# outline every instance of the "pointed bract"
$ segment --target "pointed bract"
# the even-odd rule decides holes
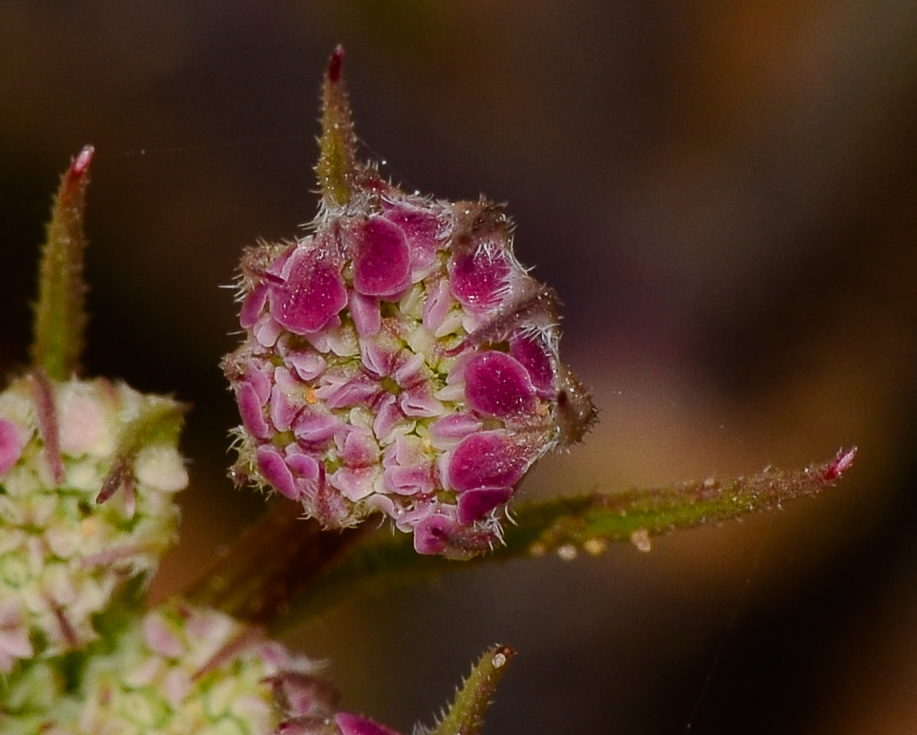
[[[39,293],[35,313],[33,344],[31,350],[32,366],[56,380],[65,380],[78,371],[83,348],[86,322],[85,305],[86,287],[83,276],[83,261],[86,242],[83,226],[85,195],[89,180],[88,168],[94,152],[92,146],[85,146],[63,177],[53,204],[51,220],[47,228],[46,241],[42,251],[39,272]]]
[[[339,46],[329,61],[322,93],[322,132],[319,140],[320,155],[316,170],[324,205],[329,208],[346,205],[350,200],[360,167],[356,158],[356,140],[349,103],[343,77],[343,48]]]
[[[484,723],[484,715],[491,702],[496,687],[505,672],[507,664],[515,654],[514,650],[508,646],[496,645],[486,651],[473,668],[471,673],[460,687],[452,704],[443,718],[428,735],[479,735]]]

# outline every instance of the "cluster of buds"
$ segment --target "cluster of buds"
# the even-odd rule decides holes
[[[0,673],[9,673],[20,660],[56,656],[80,648],[97,637],[93,620],[131,580],[145,581],[176,536],[178,514],[173,495],[187,484],[187,473],[176,446],[183,408],[169,398],[142,395],[126,386],[102,380],[56,382],[37,371],[13,382],[0,396],[0,619]]]
[[[461,557],[476,553],[499,541],[504,508],[530,467],[551,448],[580,440],[595,417],[587,392],[559,360],[557,299],[553,291],[533,278],[513,255],[512,225],[502,207],[485,200],[451,203],[408,193],[380,178],[375,166],[357,163],[350,115],[340,73],[341,53],[332,59],[325,85],[322,148],[318,170],[323,197],[321,210],[308,235],[293,242],[258,245],[244,253],[240,282],[242,345],[224,360],[224,370],[235,392],[243,424],[237,431],[239,458],[233,473],[238,482],[254,481],[302,504],[306,513],[328,527],[353,526],[375,511],[391,518],[398,529],[413,533],[417,552]]]

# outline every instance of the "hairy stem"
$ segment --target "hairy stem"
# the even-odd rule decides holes
[[[503,544],[491,553],[468,560],[465,565],[541,556],[550,552],[574,555],[582,548],[591,553],[600,553],[608,542],[631,541],[640,548],[647,549],[651,537],[706,524],[730,521],[743,515],[781,507],[784,502],[803,497],[813,497],[832,484],[850,467],[856,452],[855,448],[839,453],[831,460],[796,470],[768,469],[758,474],[719,481],[710,479],[667,487],[606,494],[597,493],[572,497],[555,498],[519,507],[513,514],[514,524],[508,527]],[[297,616],[323,610],[367,585],[412,580],[460,568],[457,563],[441,557],[421,556],[414,552],[410,535],[381,533],[373,540],[355,549],[338,565],[308,590],[295,606]]]

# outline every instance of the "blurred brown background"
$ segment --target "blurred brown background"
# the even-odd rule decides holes
[[[368,593],[299,632],[299,646],[329,659],[348,705],[405,730],[440,707],[477,653],[496,640],[520,649],[488,720],[487,734],[626,733],[913,733],[917,727],[917,285],[917,5],[899,0],[818,2],[715,0],[623,2],[490,0],[153,2],[4,0],[0,7],[0,297],[4,323],[0,367],[9,372],[25,362],[37,245],[57,177],[84,142],[97,146],[88,211],[90,300],[89,370],[194,402],[185,447],[193,461],[182,543],[154,587],[159,597],[180,587],[260,509],[260,501],[225,481],[226,435],[235,415],[216,362],[235,344],[230,283],[240,249],[256,239],[288,237],[312,217],[318,82],[329,52],[342,42],[359,134],[395,180],[441,197],[507,200],[518,222],[517,253],[566,299],[565,357],[595,389],[603,422],[582,448],[543,463],[525,484],[525,494],[622,488],[807,463],[856,442],[861,454],[848,479],[824,497],[741,523],[658,539],[649,555],[622,544],[598,558],[552,559],[460,573],[438,584]]]

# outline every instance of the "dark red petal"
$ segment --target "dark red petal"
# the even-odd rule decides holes
[[[484,488],[476,490],[472,490],[462,493],[458,502],[458,519],[460,524],[467,525],[482,518],[493,509],[509,500],[513,492],[512,488]]]
[[[451,486],[459,491],[498,487],[514,487],[524,474],[528,464],[528,459],[526,449],[516,444],[502,431],[492,430],[470,435],[463,439],[455,449],[449,463],[448,475]]]
[[[395,207],[385,213],[385,218],[398,226],[401,230],[408,245],[411,268],[415,271],[421,271],[429,267],[433,262],[437,250],[441,243],[437,238],[441,225],[437,216],[428,212],[400,207]]]
[[[264,478],[279,492],[287,497],[296,500],[299,496],[293,476],[284,459],[274,447],[266,445],[258,448],[257,453],[258,466]]]
[[[288,274],[282,284],[272,285],[270,293],[271,312],[275,320],[284,328],[295,334],[308,334],[321,330],[347,303],[347,296],[339,267],[332,258],[319,249],[297,248],[285,270]]]
[[[480,413],[500,417],[514,416],[533,412],[536,406],[535,391],[527,371],[517,360],[507,354],[495,351],[488,351],[477,354],[465,366],[466,398],[469,408]]]
[[[473,253],[461,253],[454,256],[448,265],[452,291],[456,299],[464,305],[476,309],[492,308],[501,302],[501,293],[506,287],[510,274],[510,264],[501,251],[479,246]]]
[[[408,246],[400,229],[389,221],[377,217],[366,220],[353,231],[354,244],[353,260],[354,264],[354,289],[363,295],[384,297],[395,295],[403,291],[410,283],[410,255]]]
[[[414,530],[414,546],[417,553],[427,555],[444,553],[450,546],[450,540],[456,529],[456,522],[443,514],[431,514],[419,522]]]
[[[556,356],[552,354],[550,350],[543,340],[536,336],[520,334],[515,334],[510,341],[510,353],[519,363],[525,367],[535,388],[541,396],[548,398],[553,397],[556,392],[555,384],[555,368]]]

